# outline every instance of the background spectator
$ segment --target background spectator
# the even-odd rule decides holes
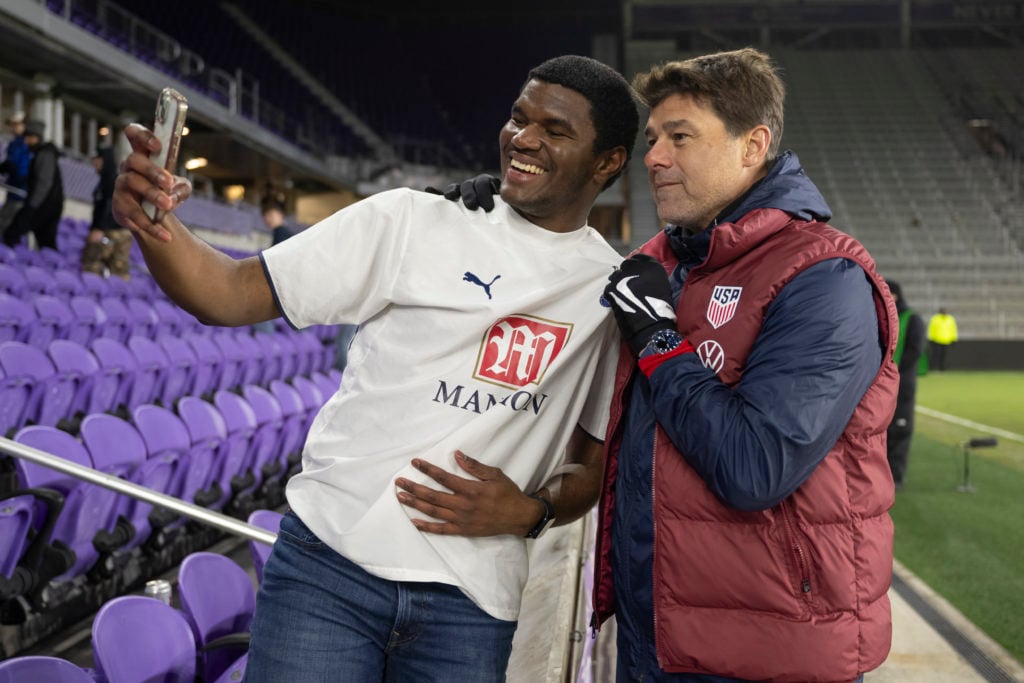
[[[46,247],[56,249],[57,227],[63,211],[64,198],[62,177],[58,162],[60,154],[53,142],[44,142],[45,125],[42,121],[32,120],[25,125],[24,137],[33,155],[29,169],[26,199],[11,224],[5,231],[3,237],[4,243],[11,247],[18,244],[24,235],[30,231],[34,234],[39,248]]]
[[[887,432],[887,453],[889,464],[897,490],[902,489],[907,465],[914,423],[917,377],[924,357],[925,337],[925,327],[922,318],[907,304],[899,284],[892,280],[885,280],[895,300],[899,317],[899,334],[893,360],[899,368],[900,380],[895,414]]]
[[[83,271],[93,272],[100,275],[110,274],[126,280],[130,278],[129,269],[130,263],[131,233],[117,224],[112,215],[112,200],[117,172],[117,167],[112,147],[103,147],[92,158],[94,167],[101,177],[93,193],[93,213],[87,240],[82,252],[81,261]]]
[[[927,331],[927,336],[929,343],[929,367],[941,371],[945,370],[948,349],[958,340],[958,333],[956,321],[953,315],[949,314],[945,308],[940,308],[938,312],[930,319]]]
[[[25,127],[24,120],[25,116],[23,112],[18,111],[12,113],[5,122],[13,136],[7,147],[4,160],[0,164],[0,173],[6,175],[8,186],[26,193],[28,184],[28,176],[32,155],[24,136]],[[5,232],[22,206],[24,196],[8,191],[4,205],[0,210],[0,235]]]

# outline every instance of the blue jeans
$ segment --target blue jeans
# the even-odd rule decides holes
[[[314,682],[431,681],[504,681],[516,623],[488,616],[455,586],[436,583],[390,581],[373,576],[324,545],[291,511],[282,520],[280,533],[265,567],[257,600],[245,678],[246,683]]]

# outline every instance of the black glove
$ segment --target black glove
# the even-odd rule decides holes
[[[447,186],[442,190],[432,187],[426,187],[425,192],[441,195],[451,201],[457,201],[461,199],[468,209],[475,210],[481,208],[486,212],[490,212],[495,206],[493,196],[500,192],[500,179],[487,174],[481,174],[473,178],[457,183],[453,183]]]
[[[625,260],[620,267],[609,276],[609,282],[604,291],[603,301],[611,308],[624,339],[634,354],[638,355],[656,333],[662,330],[676,330],[676,316],[672,303],[671,287],[664,267],[656,260],[647,254],[637,254]]]

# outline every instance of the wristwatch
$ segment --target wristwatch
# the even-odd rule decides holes
[[[683,338],[678,331],[669,329],[663,329],[656,332],[648,341],[638,355],[638,358],[645,358],[654,355],[662,354],[676,349],[682,344]]]
[[[534,539],[539,537],[551,526],[554,521],[555,517],[554,511],[549,501],[538,495],[529,495],[530,498],[540,501],[544,507],[544,514],[534,527],[525,535],[525,538]]]

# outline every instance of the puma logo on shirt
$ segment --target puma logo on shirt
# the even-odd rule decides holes
[[[490,282],[485,283],[473,273],[467,271],[464,275],[463,280],[479,286],[483,289],[489,299],[492,299],[491,290],[491,286],[495,281],[501,277],[501,275],[496,275]]]

